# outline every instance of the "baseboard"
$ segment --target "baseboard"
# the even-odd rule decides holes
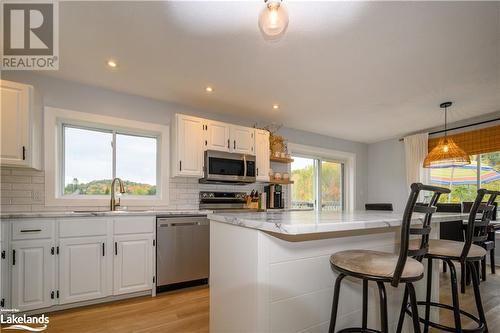
[[[50,307],[23,312],[23,314],[30,315],[46,314],[48,313],[60,311],[75,308],[104,303],[108,303],[110,302],[133,298],[150,295],[152,294],[152,290],[147,290],[145,291],[137,292],[128,294],[111,296],[106,297],[92,300],[60,305],[55,305]]]

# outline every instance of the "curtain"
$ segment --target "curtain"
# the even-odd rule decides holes
[[[410,185],[416,182],[427,183],[429,178],[429,174],[428,170],[423,168],[423,162],[428,152],[428,133],[420,133],[418,134],[412,135],[404,137],[405,157],[406,173],[407,187],[410,192]]]

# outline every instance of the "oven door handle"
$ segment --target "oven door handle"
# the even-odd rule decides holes
[[[247,175],[247,165],[246,156],[244,153],[243,157],[244,167],[244,176],[246,179]]]

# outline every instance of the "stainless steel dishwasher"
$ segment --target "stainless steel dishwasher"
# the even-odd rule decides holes
[[[196,285],[208,283],[209,269],[209,222],[206,216],[198,216],[184,216],[162,217],[157,217],[157,261],[156,265],[157,277],[157,288],[158,292]]]

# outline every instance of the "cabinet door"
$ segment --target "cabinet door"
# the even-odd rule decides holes
[[[236,153],[249,154],[254,155],[254,146],[255,142],[254,135],[255,129],[246,127],[238,126],[231,126],[230,132],[231,142],[231,151]]]
[[[208,121],[205,126],[205,148],[208,150],[226,151],[230,151],[230,125],[226,123],[219,122],[213,121]]]
[[[53,305],[55,296],[54,283],[55,278],[54,273],[54,268],[55,258],[52,240],[32,240],[28,241],[17,241],[12,243],[11,259],[12,271],[12,307],[24,311],[43,308]]]
[[[200,177],[203,175],[203,120],[199,118],[182,115],[176,115],[176,157],[177,155],[176,163],[173,167],[174,173],[175,176]]]
[[[269,181],[270,157],[269,132],[264,130],[256,130],[255,135],[255,141],[256,163],[256,177],[257,181]]]
[[[88,237],[61,239],[59,243],[59,283],[60,299],[59,303],[63,304],[105,297],[111,294],[111,272],[112,264],[111,260],[112,254],[108,248],[107,238],[105,237]]]
[[[114,283],[113,294],[116,295],[152,289],[153,283],[153,241],[153,235],[148,234],[138,235],[115,236],[114,251]]]
[[[27,154],[31,153],[28,148],[30,128],[31,86],[20,84],[13,82],[2,80],[1,83],[1,136],[0,163],[3,165],[11,165],[28,166],[28,158]]]

